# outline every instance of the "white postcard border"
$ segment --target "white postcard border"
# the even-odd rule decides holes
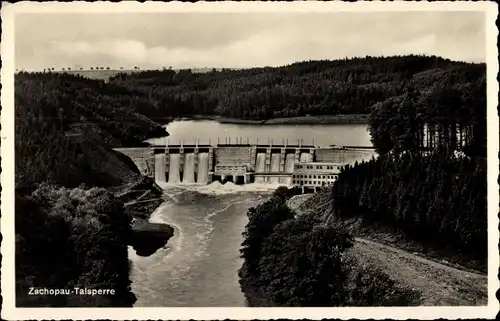
[[[22,2],[2,5],[2,31],[1,51],[2,63],[1,78],[2,82],[1,99],[2,106],[1,125],[1,152],[2,158],[1,191],[1,231],[3,239],[1,246],[2,259],[1,281],[3,302],[2,309],[2,318],[19,320],[26,319],[113,319],[117,320],[148,319],[167,319],[177,320],[198,319],[203,320],[226,319],[246,320],[259,319],[321,319],[325,318],[344,319],[356,318],[361,319],[428,319],[445,318],[449,319],[494,318],[499,310],[499,304],[494,293],[500,288],[497,276],[499,264],[498,247],[499,233],[498,229],[499,195],[498,183],[499,167],[498,153],[499,149],[499,121],[497,111],[499,86],[497,81],[498,67],[497,29],[495,23],[498,11],[497,5],[492,2],[362,2],[353,3],[337,2],[288,2],[284,3],[268,2],[208,2],[188,3],[172,2],[168,3],[124,1],[120,3],[98,2],[91,3],[81,2],[62,3],[58,2]],[[304,13],[349,11],[354,12],[369,11],[450,11],[482,11],[486,14],[487,42],[487,101],[488,167],[488,254],[488,306],[480,307],[435,307],[359,308],[355,307],[343,308],[142,308],[15,308],[14,236],[14,105],[14,25],[15,13],[55,13],[86,12],[90,13],[105,12],[121,13],[152,12],[296,12]]]

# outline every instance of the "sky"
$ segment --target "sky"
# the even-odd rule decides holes
[[[164,67],[181,68],[214,67],[239,68],[286,65],[297,61],[353,57],[416,54],[436,55],[455,60],[474,62],[486,62],[485,12],[434,11],[402,11],[397,12],[251,13],[125,13],[17,14],[15,18],[15,65],[17,69],[30,70],[40,70],[51,67],[58,69],[70,67],[87,69],[91,66],[98,66],[129,69],[138,66],[142,69],[154,69]]]

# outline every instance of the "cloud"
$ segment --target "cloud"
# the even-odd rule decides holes
[[[474,61],[485,61],[485,44],[484,15],[476,12],[382,12],[378,13],[246,14],[187,14],[131,14],[109,15],[100,14],[72,15],[25,15],[16,20],[16,67],[26,69],[42,69],[46,67],[84,67],[95,66],[157,68],[170,65],[175,68],[204,67],[244,67],[288,64],[296,61],[314,59],[332,59],[356,56],[374,55],[419,54],[439,55],[457,60]]]
[[[108,55],[114,59],[123,60],[133,62],[143,62],[148,54],[148,50],[142,42],[134,40],[129,40],[115,39],[117,40],[105,41],[101,41],[92,43],[79,41],[77,42],[71,42],[59,41],[53,42],[52,46],[48,48],[47,54],[56,54],[79,59],[80,57],[96,55]]]

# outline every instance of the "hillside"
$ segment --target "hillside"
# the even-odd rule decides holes
[[[382,58],[369,57],[327,61],[307,61],[280,67],[255,68],[240,70],[223,69],[204,73],[197,73],[190,70],[156,70],[118,74],[110,79],[110,83],[124,87],[134,92],[141,92],[148,97],[150,103],[139,111],[152,119],[194,115],[212,115],[238,119],[263,120],[274,118],[346,114],[369,114],[375,104],[381,103],[410,91],[424,92],[442,83],[466,83],[478,78],[485,70],[485,65],[456,62],[436,57],[413,56]]]
[[[138,94],[122,88],[99,81],[66,74],[52,73],[20,73],[15,76],[15,106],[16,120],[15,129],[16,139],[15,143],[16,187],[19,191],[32,191],[42,182],[73,188],[85,183],[87,186],[112,187],[127,185],[141,179],[138,169],[129,158],[111,148],[116,146],[137,145],[151,137],[167,135],[165,129],[145,116],[136,112],[140,105],[149,104],[146,100]]]
[[[39,127],[32,123],[25,128],[23,122],[19,117],[16,123],[16,136],[15,147],[16,153],[15,162],[16,188],[32,190],[35,186],[44,181],[69,187],[76,187],[80,185],[108,187],[125,184],[139,178],[140,174],[133,162],[122,154],[114,151],[100,139],[95,138],[92,131],[83,131],[77,135],[69,135],[59,130],[43,126]]]
[[[366,264],[386,271],[399,283],[408,285],[421,292],[421,305],[436,305],[440,306],[455,305],[472,305],[487,304],[487,278],[485,274],[470,270],[458,265],[453,266],[442,256],[438,258],[427,255],[420,249],[417,253],[415,247],[410,247],[402,239],[391,242],[386,236],[382,238],[382,233],[378,234],[372,232],[363,231],[359,227],[359,221],[339,220],[331,216],[329,221],[339,228],[344,227],[356,236],[352,253]],[[324,219],[328,220],[331,209],[325,201],[329,193],[325,192],[321,193],[296,196],[289,201],[290,208],[302,215],[314,215],[318,213],[325,213]]]
[[[26,122],[22,127],[31,127],[36,122],[60,131],[70,130],[73,124],[95,124],[100,130],[99,136],[105,139],[105,143],[117,146],[138,145],[147,138],[164,136],[169,135],[161,125],[152,121],[143,115],[139,114],[138,110],[146,108],[150,103],[144,96],[137,92],[130,91],[125,88],[108,84],[101,80],[94,80],[62,73],[20,73],[15,76],[16,123],[21,122]]]

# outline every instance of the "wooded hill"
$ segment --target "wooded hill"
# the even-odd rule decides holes
[[[430,249],[438,251],[447,259],[482,270],[486,270],[487,250],[487,132],[486,74],[485,65],[473,65],[477,70],[466,75],[452,74],[445,75],[438,73],[433,75],[434,82],[428,89],[419,91],[412,89],[399,96],[377,104],[371,110],[369,127],[373,144],[381,155],[378,159],[347,167],[341,173],[332,190],[332,207],[339,219],[362,217],[367,227],[377,222],[392,228]]]
[[[385,58],[375,57],[358,58],[328,61],[312,61],[295,63],[287,66],[233,70],[226,69],[204,73],[195,73],[188,70],[179,70],[146,71],[127,74],[123,73],[109,79],[112,84],[123,86],[134,92],[141,92],[151,103],[142,107],[139,112],[153,119],[157,118],[193,115],[215,115],[234,118],[261,120],[279,117],[291,117],[311,115],[369,114],[374,105],[404,94],[412,90],[422,92],[440,84],[465,84],[477,80],[485,71],[485,65],[456,62],[437,57],[415,56],[397,56]]]
[[[144,116],[135,112],[136,105],[149,104],[145,100],[124,88],[114,86],[98,80],[92,80],[65,74],[51,73],[20,73],[15,76],[15,115],[16,187],[25,188],[45,181],[69,187],[75,187],[85,182],[90,186],[108,186],[125,183],[129,177],[138,172],[132,161],[122,155],[111,150],[110,146],[137,145],[149,137],[168,135],[163,127]],[[117,163],[128,164],[123,167]],[[114,162],[114,166],[105,166]]]
[[[100,81],[62,73],[28,73],[22,72],[15,75],[15,86],[16,122],[21,128],[30,127],[34,124],[46,129],[66,131],[81,124],[92,123],[97,125],[102,131],[99,136],[105,139],[105,143],[115,146],[137,144],[148,138],[167,135],[163,127],[137,112],[150,102],[142,95],[122,87]]]

